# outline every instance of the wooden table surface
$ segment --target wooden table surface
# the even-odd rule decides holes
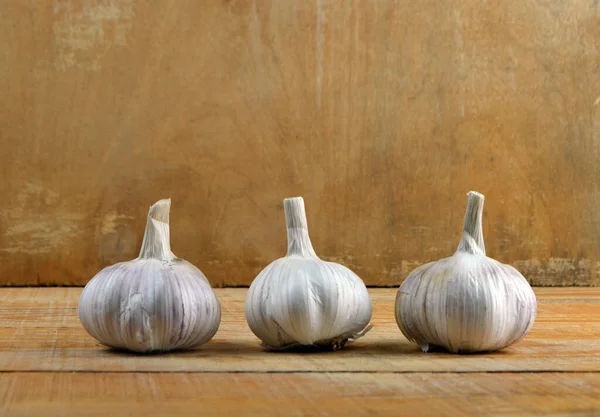
[[[472,416],[479,415],[502,416],[600,416],[600,288],[536,288],[539,312],[535,325],[526,339],[503,351],[489,354],[457,355],[442,353],[422,353],[404,338],[396,326],[393,315],[395,289],[370,289],[374,304],[373,329],[365,337],[337,352],[287,353],[264,352],[245,323],[243,307],[247,289],[216,289],[223,311],[221,326],[213,341],[192,351],[149,355],[119,353],[101,346],[84,331],[77,318],[77,303],[81,288],[2,288],[0,292],[0,416],[96,416],[119,415],[170,416],[174,415],[347,416]]]

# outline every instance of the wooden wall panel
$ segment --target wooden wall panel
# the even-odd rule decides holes
[[[313,243],[321,257],[347,264],[370,285],[397,285],[416,265],[452,254],[457,245],[468,190],[478,190],[486,195],[484,230],[488,255],[517,266],[536,286],[600,284],[600,5],[594,1],[506,1],[497,4],[459,0],[304,1],[222,0],[172,2],[128,0],[58,0],[42,2],[3,0],[0,25],[0,284],[85,284],[101,267],[137,256],[148,206],[160,198],[172,197],[172,245],[175,253],[199,266],[216,286],[249,284],[259,270],[286,251],[282,198],[301,194],[305,199]]]

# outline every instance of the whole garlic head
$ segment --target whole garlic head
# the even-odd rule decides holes
[[[86,286],[81,295],[79,305],[79,318],[87,332],[101,343],[111,347],[139,352],[164,351],[194,347],[203,344],[212,338],[219,327],[221,314],[219,303],[209,283],[201,271],[191,264],[171,253],[169,223],[170,198],[159,201],[150,208],[144,237],[139,257],[129,262],[122,262],[101,270]]]
[[[363,281],[348,268],[336,263],[322,261],[314,252],[308,233],[304,202],[301,197],[284,199],[288,241],[288,251],[286,256],[271,263],[257,276],[250,287],[246,302],[246,318],[251,329],[256,336],[263,341],[263,346],[269,349],[276,350],[292,348],[298,346],[314,346],[335,350],[342,347],[345,343],[361,336],[371,328],[367,326],[371,318],[372,312],[371,300]]]
[[[462,237],[457,251],[453,256],[424,265],[411,272],[399,288],[395,304],[396,320],[402,332],[409,340],[414,341],[426,352],[432,347],[442,347],[453,353],[492,351],[509,346],[524,337],[532,326],[536,315],[536,297],[531,287],[522,275],[514,268],[486,257],[482,229],[483,195],[476,192],[469,192]]]

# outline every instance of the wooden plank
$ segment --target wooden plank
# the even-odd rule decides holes
[[[53,0],[34,6],[22,0],[4,0],[0,20],[0,269],[0,284],[84,284],[102,267],[137,256],[148,206],[161,197],[173,197],[172,235],[174,252],[201,268],[215,286],[249,284],[258,271],[286,251],[282,199],[287,196],[304,195],[315,248],[324,259],[342,261],[371,285],[399,284],[414,266],[450,255],[457,246],[467,190],[475,189],[487,195],[484,229],[489,254],[518,268],[536,285],[600,285],[600,219],[598,181],[600,177],[600,72],[600,12],[594,1],[530,2],[507,0],[488,8],[485,3],[460,0],[395,0],[332,2],[282,0],[246,1],[105,1]]]
[[[244,315],[244,301],[247,289],[216,289],[223,311],[221,327],[212,341],[195,350],[159,355],[137,355],[115,352],[100,345],[85,332],[78,321],[76,307],[81,289],[69,288],[0,289],[0,371],[112,371],[127,372],[150,371],[185,372],[248,372],[265,371],[280,372],[299,371],[440,372],[537,371],[600,371],[600,288],[536,289],[539,303],[539,313],[533,329],[526,339],[501,352],[473,355],[454,355],[443,353],[421,353],[416,345],[409,343],[398,329],[393,316],[395,289],[370,289],[374,304],[373,330],[360,340],[338,352],[310,353],[277,353],[262,351],[258,340],[247,327]]]
[[[0,375],[0,416],[90,416],[124,415],[131,416],[200,415],[304,416],[308,415],[329,416],[453,416],[595,416],[600,415],[600,374],[419,374],[397,375],[389,374],[171,374],[9,373]]]

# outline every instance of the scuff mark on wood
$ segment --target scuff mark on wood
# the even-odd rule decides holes
[[[563,285],[567,286],[590,285],[597,285],[600,274],[600,262],[584,259],[558,258],[550,258],[547,260],[531,259],[514,261],[513,266],[523,274],[533,286],[546,286]]]
[[[94,70],[100,69],[100,62],[103,55],[114,45],[123,46],[127,45],[127,38],[134,15],[133,0],[110,0],[92,1],[56,0],[54,7],[54,15],[56,20],[53,24],[55,51],[55,64],[56,68],[64,71],[72,67]]]

